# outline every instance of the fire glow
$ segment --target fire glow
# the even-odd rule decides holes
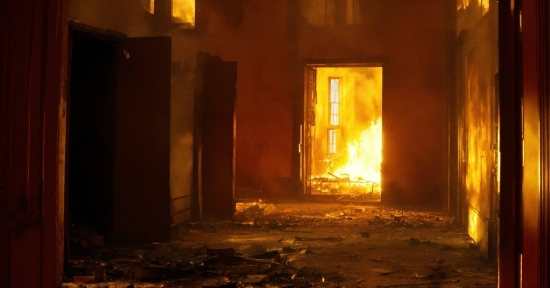
[[[185,23],[194,26],[195,24],[195,0],[172,0],[172,13],[173,21],[177,23]]]
[[[382,127],[381,122],[382,122],[380,117],[372,126],[362,132],[358,140],[355,140],[347,144],[349,156],[348,162],[343,167],[335,169],[339,175],[349,175],[349,177],[356,180],[363,179],[367,181],[379,183],[381,179],[380,171],[382,143],[381,134]]]
[[[333,67],[333,68],[317,68],[317,103],[315,107],[315,124],[312,142],[313,152],[311,186],[312,194],[345,194],[366,196],[370,198],[380,198],[381,186],[381,174],[380,169],[382,158],[382,67]]]

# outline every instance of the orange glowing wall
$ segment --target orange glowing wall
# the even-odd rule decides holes
[[[335,26],[321,28],[308,25],[301,10],[300,1],[263,0],[259,1],[228,0],[224,1],[205,0],[197,1],[195,29],[149,28],[150,20],[139,1],[99,1],[89,2],[76,0],[71,2],[71,17],[89,24],[126,33],[130,36],[168,35],[172,37],[171,190],[173,196],[185,196],[191,194],[192,164],[193,98],[201,93],[194,83],[200,76],[196,74],[197,52],[202,51],[237,63],[236,138],[236,192],[247,190],[262,190],[260,197],[289,196],[299,193],[299,127],[302,117],[303,81],[302,76],[304,65],[311,61],[356,61],[382,63],[384,73],[383,140],[384,145],[382,166],[384,201],[396,203],[425,204],[440,207],[445,207],[448,187],[447,111],[449,95],[453,93],[454,48],[456,25],[456,3],[437,0],[402,1],[394,0],[347,1],[365,3],[360,12],[347,10],[343,22],[349,24],[360,18],[361,25]],[[188,207],[188,201],[177,206]]]
[[[497,32],[498,24],[496,6],[487,8],[474,1],[470,1],[469,5],[459,7],[458,13],[459,53],[459,71],[458,84],[459,88],[458,111],[458,134],[459,196],[463,219],[459,219],[468,230],[469,235],[477,242],[486,256],[490,257],[494,256],[496,241],[496,222],[495,213],[496,201],[499,190],[499,166],[498,153],[499,149],[498,134],[499,121],[498,116],[498,93],[496,84],[498,68],[498,45]]]
[[[456,4],[436,0],[400,1],[374,0],[365,2],[361,25],[355,26],[312,27],[305,22],[299,0],[233,1],[202,1],[197,3],[196,33],[173,31],[173,58],[189,69],[191,84],[196,51],[204,51],[228,61],[237,61],[236,144],[236,193],[245,190],[262,190],[260,197],[278,197],[299,194],[299,167],[298,143],[303,94],[302,72],[305,64],[312,61],[357,61],[382,63],[384,76],[383,135],[383,161],[382,165],[384,201],[444,207],[446,203],[448,158],[447,141],[447,108],[449,95],[454,93],[452,84],[453,54],[456,26]],[[190,90],[178,93],[191,94]]]
[[[383,68],[383,100],[382,113],[383,117],[382,186],[382,201],[388,203],[403,203],[444,207],[446,203],[448,179],[447,172],[448,165],[447,120],[448,99],[453,93],[454,46],[456,23],[456,4],[448,1],[421,0],[417,1],[364,1],[363,13],[356,26],[333,26],[326,28],[321,28],[314,25],[302,25],[297,38],[299,59],[318,61],[352,61],[381,63]],[[313,24],[319,21],[312,19]]]

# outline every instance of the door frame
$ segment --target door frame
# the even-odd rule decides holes
[[[311,149],[306,142],[308,131],[308,108],[306,104],[308,101],[308,73],[309,69],[339,67],[347,68],[360,67],[382,67],[383,74],[385,74],[385,60],[378,57],[370,57],[372,58],[350,59],[311,59],[305,60],[299,65],[300,71],[298,79],[301,86],[299,101],[294,114],[297,121],[296,125],[298,133],[294,145],[298,160],[295,167],[295,183],[297,183],[299,197],[311,197],[311,190],[308,182],[311,175],[310,167],[311,165]],[[315,75],[315,85],[317,84],[316,73]],[[384,80],[382,85],[384,88]]]
[[[499,17],[499,65],[501,140],[501,188],[499,214],[500,219],[499,244],[499,283],[501,287],[544,287],[549,285],[548,272],[550,256],[548,246],[550,224],[548,218],[550,208],[549,165],[549,147],[550,137],[548,133],[549,121],[549,92],[548,54],[550,33],[548,3],[543,0],[498,1]],[[524,176],[526,172],[538,174],[540,183],[526,183]],[[538,164],[541,168],[538,172],[533,170]],[[531,130],[524,134],[526,127]],[[526,113],[535,113],[535,117]],[[528,207],[524,205],[535,203]]]
[[[116,45],[114,42],[124,39],[127,35],[111,30],[104,30],[72,19],[68,19],[67,64],[67,73],[66,77],[67,81],[66,88],[64,128],[62,140],[60,139],[59,145],[63,147],[64,154],[63,155],[64,163],[63,168],[64,201],[63,205],[64,209],[63,213],[65,219],[69,219],[69,198],[70,188],[68,183],[69,179],[70,160],[69,149],[71,117],[71,85],[72,81],[71,60],[73,56],[73,38],[74,30],[84,34],[88,37],[94,38],[103,42],[113,42],[113,47]],[[65,240],[68,245],[69,230],[69,224],[67,220],[64,226],[65,235]],[[65,265],[68,264],[68,246],[66,244],[64,248],[65,253],[64,258]]]

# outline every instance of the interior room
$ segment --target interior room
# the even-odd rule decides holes
[[[517,5],[495,0],[287,0],[206,0],[36,1],[31,6],[11,1],[2,24],[2,39],[11,45],[0,50],[3,61],[0,133],[8,137],[1,142],[0,215],[0,273],[0,286],[17,287],[543,287],[548,281],[548,216],[550,209],[548,165],[548,25],[549,5],[538,0],[523,0]]]
[[[483,262],[469,264],[485,271],[481,282],[496,284],[495,256],[497,248],[494,205],[498,189],[498,152],[496,109],[497,38],[480,36],[497,31],[497,17],[489,2],[437,3],[428,1],[411,4],[424,13],[409,13],[405,4],[396,6],[378,1],[306,1],[280,4],[201,2],[173,2],[169,23],[158,23],[163,2],[147,2],[132,15],[151,18],[153,33],[144,31],[138,25],[88,16],[91,6],[74,1],[70,6],[70,91],[68,95],[67,171],[69,267],[65,267],[67,279],[80,279],[79,268],[91,268],[81,262],[87,249],[123,243],[182,241],[176,235],[195,230],[186,226],[197,221],[240,219],[252,209],[280,211],[276,207],[303,200],[322,212],[324,201],[342,204],[324,213],[324,218],[339,212],[335,220],[358,218],[373,223],[391,219],[390,225],[459,227],[465,229],[459,248],[477,250]],[[158,68],[149,67],[143,50],[150,52],[148,37],[171,35],[171,62],[158,63]],[[168,71],[171,91],[154,88],[164,85],[152,77],[153,69]],[[431,224],[414,225],[412,213],[438,213]],[[450,179],[451,169],[463,169],[459,179]],[[462,276],[449,270],[439,281]],[[149,83],[152,89],[130,87]],[[448,143],[452,139],[458,143],[453,151]],[[184,107],[184,102],[193,103],[193,110]],[[260,225],[246,217],[243,223]],[[262,9],[271,12],[258,19]],[[415,282],[432,276],[415,276]],[[193,167],[185,177],[183,167]],[[226,238],[222,232],[210,239]],[[368,211],[360,216],[349,211]],[[134,40],[134,45],[125,46],[128,40]],[[376,285],[373,279],[363,285]],[[269,31],[269,37],[259,36]],[[303,212],[298,207],[288,209]],[[394,209],[402,210],[398,217]]]

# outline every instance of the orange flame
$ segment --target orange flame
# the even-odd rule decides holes
[[[312,136],[311,189],[312,193],[351,194],[368,194],[375,198],[380,198],[382,143],[382,67],[319,67],[317,71],[315,114],[315,124],[312,128]]]
[[[348,175],[352,179],[359,179],[379,183],[381,180],[380,170],[382,145],[382,132],[381,117],[368,128],[361,133],[358,139],[347,144],[347,146],[349,157],[348,162],[343,166],[335,169],[337,175]]]
[[[194,26],[195,24],[195,0],[172,0],[172,15],[174,19],[174,22],[181,23],[188,23]]]

